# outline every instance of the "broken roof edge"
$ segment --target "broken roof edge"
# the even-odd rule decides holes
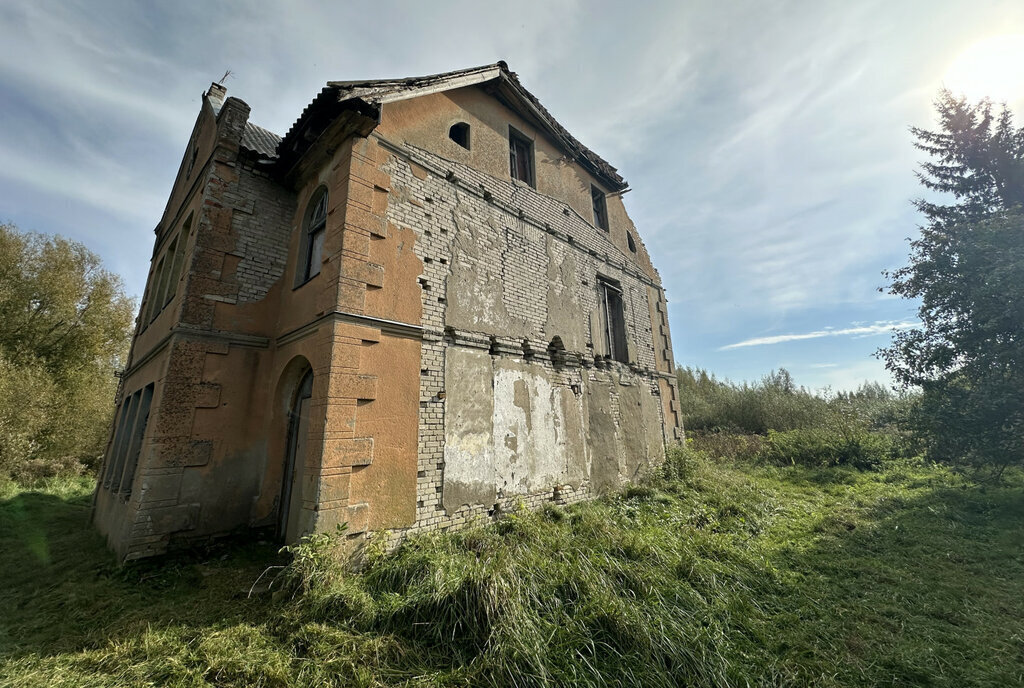
[[[282,138],[275,133],[265,128],[250,122],[246,122],[240,146],[254,153],[260,158],[273,161],[278,158],[277,150]]]
[[[347,81],[330,81],[304,110],[280,142],[277,152],[280,157],[287,146],[293,146],[293,140],[314,111],[322,109],[326,104],[359,101],[378,108],[383,104],[455,89],[498,81],[507,87],[508,94],[515,102],[504,102],[509,108],[519,110],[538,123],[555,142],[592,173],[607,185],[610,192],[620,192],[628,188],[628,183],[618,174],[617,169],[579,141],[555,119],[533,94],[526,89],[503,60],[493,64],[425,76],[394,79]],[[493,93],[502,101],[501,95]]]
[[[359,97],[372,96],[379,93],[381,97],[371,98],[376,102],[382,103],[400,100],[486,82],[498,78],[503,70],[507,71],[507,66],[503,61],[493,64],[425,76],[390,79],[351,81],[328,81],[327,86],[349,91],[349,97]]]
[[[513,89],[516,95],[525,102],[534,114],[562,146],[568,149],[574,157],[598,177],[603,179],[611,186],[607,191],[624,192],[630,186],[618,173],[617,169],[583,144],[559,123],[531,92],[522,85],[516,73],[509,70],[505,62],[498,63],[507,82]]]

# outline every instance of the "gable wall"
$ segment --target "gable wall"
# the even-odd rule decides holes
[[[382,120],[376,131],[389,140],[406,143],[428,150],[497,179],[510,179],[508,130],[510,125],[534,141],[536,189],[541,194],[564,201],[581,217],[593,222],[591,183],[607,191],[598,180],[563,152],[542,132],[479,87],[473,86],[401,101],[386,103],[383,107]],[[619,195],[607,197],[610,241],[654,280],[658,276]],[[458,121],[470,124],[470,150],[464,149],[448,137],[449,128]],[[626,234],[628,230],[636,241],[637,253],[633,255],[628,249]]]

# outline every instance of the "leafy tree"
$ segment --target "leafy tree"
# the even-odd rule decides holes
[[[134,302],[126,296],[120,278],[103,269],[98,257],[80,244],[63,238],[23,233],[11,224],[0,224],[0,423],[0,476],[24,478],[92,465],[105,443],[117,381],[113,373],[123,367],[131,334]]]
[[[1024,210],[1024,131],[1014,125],[1011,114],[1004,105],[997,114],[988,100],[973,104],[944,90],[936,101],[939,130],[912,129],[918,147],[933,159],[923,164],[918,177],[927,189],[952,196],[952,203],[944,204],[922,199],[915,202],[927,222],[911,246],[910,264],[892,274],[891,294],[922,301],[918,312],[922,327],[896,333],[892,344],[880,352],[889,370],[904,387],[916,386],[923,390],[912,423],[932,456],[998,468],[1024,461]]]

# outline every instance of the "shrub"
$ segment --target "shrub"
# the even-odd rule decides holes
[[[801,465],[811,467],[848,466],[863,470],[875,468],[893,455],[894,445],[892,438],[886,435],[860,430],[846,432],[824,429],[810,429],[781,432],[770,431],[757,457],[762,461],[778,465]]]
[[[688,433],[687,441],[689,447],[696,451],[704,453],[710,456],[735,460],[752,460],[757,456],[761,449],[764,439],[763,435],[722,432],[710,432],[705,431]]]
[[[94,467],[106,441],[117,383],[114,372],[124,366],[131,331],[134,304],[125,294],[120,279],[102,268],[98,257],[82,245],[62,238],[21,233],[14,225],[0,224],[0,478],[12,477],[23,482],[63,473],[73,473]]]
[[[738,384],[719,380],[702,369],[678,368],[677,373],[684,427],[696,431],[719,431],[764,434],[769,430],[787,430],[817,426],[829,411],[828,402],[802,387],[796,387],[789,373],[785,370],[774,371],[755,384],[746,383]]]

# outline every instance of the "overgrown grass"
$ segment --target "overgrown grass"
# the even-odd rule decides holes
[[[370,551],[363,573],[347,573],[331,563],[329,538],[307,547],[277,595],[246,596],[252,583],[275,558],[270,545],[247,544],[117,570],[88,525],[88,484],[82,481],[45,484],[35,493],[0,487],[0,685],[37,686],[177,685],[273,686],[428,685],[844,686],[859,685],[1007,686],[1024,683],[1024,556],[1024,477],[1013,473],[1000,487],[973,486],[945,469],[901,461],[869,473],[847,468],[753,466],[690,454],[673,458],[662,481],[631,488],[618,498],[539,513],[514,513],[495,525],[412,539],[390,556]]]

